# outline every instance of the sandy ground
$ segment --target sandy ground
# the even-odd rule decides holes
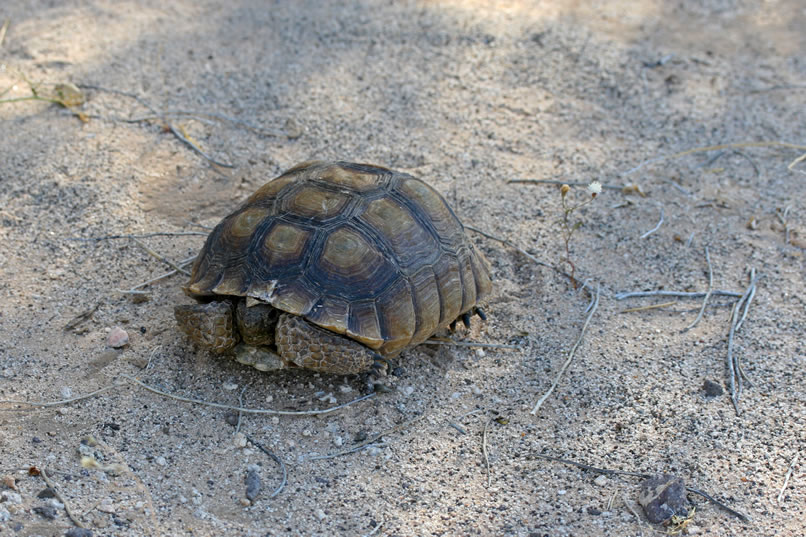
[[[330,2],[7,0],[0,5],[0,22],[10,21],[0,49],[0,90],[5,100],[31,95],[25,77],[47,95],[58,82],[84,85],[87,102],[71,111],[43,101],[0,104],[0,400],[57,401],[115,386],[92,398],[53,407],[0,404],[0,535],[62,535],[73,526],[58,500],[39,497],[47,484],[28,468],[44,469],[78,521],[97,535],[510,535],[515,536],[658,535],[666,529],[648,524],[638,503],[639,478],[609,476],[538,458],[541,453],[611,469],[675,474],[753,519],[746,523],[696,496],[697,510],[686,531],[700,535],[796,536],[806,534],[806,459],[796,462],[779,500],[789,466],[806,445],[804,162],[788,168],[806,149],[780,146],[727,148],[653,161],[689,149],[726,143],[781,141],[806,145],[806,9],[800,0],[644,2]],[[298,372],[269,375],[195,351],[174,327],[172,306],[185,301],[182,275],[161,279],[136,296],[122,292],[172,269],[133,240],[102,237],[159,232],[204,232],[266,180],[310,157],[373,162],[421,176],[445,195],[465,222],[511,241],[546,263],[561,266],[564,254],[557,186],[507,183],[516,177],[639,185],[646,197],[609,190],[573,216],[585,222],[570,242],[579,277],[601,288],[601,299],[571,367],[535,417],[528,412],[550,385],[580,333],[590,297],[554,271],[491,239],[471,234],[492,264],[496,280],[487,322],[453,336],[460,340],[519,345],[518,350],[422,346],[403,355],[389,392],[330,414],[307,417],[244,415],[236,435],[231,411],[168,399],[134,385],[124,375],[179,396],[254,408],[312,410],[348,402],[364,393],[361,380]],[[625,308],[670,301],[661,297],[616,302],[616,292],[655,289],[706,291],[708,246],[715,289],[744,292],[750,268],[763,276],[734,346],[747,378],[737,417],[727,392],[727,337],[733,298],[715,295],[697,327],[683,331],[696,317],[700,300],[677,299],[663,308],[624,313]],[[175,262],[199,250],[203,234],[142,237],[142,244]],[[167,125],[191,136],[211,157],[234,168],[215,166],[174,137]],[[245,477],[250,467],[262,480],[262,492],[245,507]],[[280,467],[244,435],[284,460],[289,481],[277,496]],[[395,427],[367,449],[323,460],[312,457],[346,450]],[[131,341],[120,351],[106,345],[113,327],[126,329]],[[704,381],[719,383],[725,393],[706,398]],[[94,457],[101,467],[82,468],[81,456]],[[68,330],[64,326],[86,311],[93,311]],[[569,199],[584,200],[586,192],[576,188]]]

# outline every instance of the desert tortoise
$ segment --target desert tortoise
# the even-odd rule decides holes
[[[467,324],[472,313],[485,317],[478,306],[492,288],[488,265],[465,235],[464,228],[442,196],[424,182],[410,175],[368,164],[310,161],[296,166],[264,185],[212,230],[196,260],[184,292],[200,303],[175,307],[177,324],[194,342],[217,353],[234,354],[238,361],[265,370],[299,367],[330,373],[347,374],[367,371],[385,357],[392,357],[461,319]]]

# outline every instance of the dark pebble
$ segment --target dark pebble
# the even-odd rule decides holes
[[[703,389],[706,397],[715,397],[723,395],[724,391],[721,385],[713,381],[709,380],[705,380],[703,385]]]
[[[234,412],[230,412],[225,415],[225,419],[228,424],[232,426],[237,426],[238,420],[238,414]]]
[[[593,516],[597,516],[601,515],[602,511],[592,506],[587,508],[587,513]]]
[[[404,367],[399,366],[394,368],[393,368],[391,372],[392,375],[397,377],[401,377],[406,374],[405,373],[406,371]]]
[[[43,499],[54,498],[56,497],[54,490],[48,487],[44,489],[37,494],[37,498]]]
[[[253,502],[256,499],[260,492],[262,487],[262,483],[259,475],[256,470],[248,470],[245,478],[246,490],[246,498]]]
[[[57,509],[52,506],[40,506],[32,508],[34,512],[47,519],[54,520],[58,515]]]
[[[675,515],[684,517],[688,515],[689,505],[683,480],[676,476],[665,474],[659,474],[645,480],[641,485],[638,501],[642,506],[649,521],[658,524],[665,522]]]
[[[355,434],[354,441],[355,443],[359,443],[365,441],[368,437],[368,435],[366,431],[362,430]]]
[[[22,530],[24,526],[23,525],[22,523],[16,522],[11,526],[11,527],[13,531],[18,532]]]
[[[43,440],[36,436],[32,437],[32,443],[33,443],[37,444],[43,442],[41,441]]]
[[[93,533],[90,529],[80,528],[72,528],[67,530],[63,537],[93,537]]]

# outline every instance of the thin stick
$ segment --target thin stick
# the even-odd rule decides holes
[[[656,291],[645,291],[627,292],[615,294],[613,298],[620,301],[629,298],[661,296],[687,298],[697,298],[704,297],[707,293],[699,292],[685,292],[658,290]],[[739,298],[743,296],[743,293],[721,290],[711,290],[711,296],[726,296]]]
[[[743,304],[750,296],[757,282],[758,277],[754,277],[755,272],[754,268],[751,272],[751,281],[746,291],[733,307],[731,314],[731,324],[728,336],[727,365],[728,365],[731,400],[733,404],[736,415],[740,415],[739,401],[743,386],[742,378],[743,376],[739,360],[733,353],[733,348],[734,338],[739,319],[739,311]]]
[[[793,459],[788,468],[788,470],[785,476],[784,482],[777,498],[777,502],[780,503],[782,500],[795,466],[797,463],[800,455],[799,451]]]
[[[789,244],[790,240],[790,232],[787,220],[788,214],[792,206],[788,206],[782,211],[776,209],[776,216],[784,228],[785,234],[785,244]]]
[[[326,409],[320,410],[298,411],[291,411],[268,409],[260,409],[246,408],[218,403],[180,396],[168,393],[148,385],[133,377],[126,375],[121,375],[121,377],[155,394],[183,402],[195,404],[228,410],[233,410],[251,414],[300,416],[307,415],[321,415],[328,414],[347,407],[375,396],[374,392],[340,405]]]
[[[578,182],[569,182],[557,180],[543,179],[510,179],[505,182],[508,184],[542,184],[578,186],[583,187],[588,187],[590,183]],[[625,189],[630,188],[631,185],[622,185],[624,186],[615,185],[601,184],[602,189],[606,189],[622,191]]]
[[[243,396],[248,386],[244,386],[242,390],[239,395],[239,405],[238,416],[235,433],[237,434],[240,430],[242,419],[243,413],[241,409],[243,408]]]
[[[662,205],[661,208],[660,217],[658,222],[655,227],[645,233],[638,238],[643,239],[647,237],[653,233],[658,230],[664,221],[664,208]]]
[[[788,170],[792,171],[796,171],[802,173],[806,173],[806,172],[805,172],[801,170],[796,170],[795,167],[796,166],[800,163],[806,160],[806,153],[804,153],[792,161],[788,166]]]
[[[747,142],[733,143],[702,147],[694,148],[669,155],[652,158],[641,163],[637,166],[620,175],[625,177],[634,173],[648,165],[666,160],[670,160],[696,153],[719,150],[743,148],[754,147],[781,147],[802,150],[806,150],[806,146],[777,141],[768,141],[764,142]]]
[[[111,235],[83,238],[85,237],[68,237],[63,240],[87,242],[95,241],[122,239],[141,239],[159,236],[189,236],[193,235],[198,236],[206,236],[210,234],[208,232],[194,231],[182,231],[180,232],[155,232],[139,234],[131,234]]]
[[[485,423],[483,431],[482,442],[482,452],[484,457],[487,474],[487,488],[490,488],[491,484],[491,470],[488,453],[487,446],[487,434],[490,423],[495,419],[491,417]]]
[[[676,305],[678,301],[670,301],[672,302],[667,302],[631,308],[626,309],[619,312],[620,313],[626,313],[642,311],[661,308]]]
[[[227,168],[235,168],[235,165],[217,160],[206,153],[183,132],[182,131],[181,127],[178,129],[172,125],[168,125],[171,132],[181,141],[187,145],[208,161],[216,165]]]
[[[46,484],[53,492],[57,499],[61,502],[64,507],[64,509],[71,521],[79,528],[86,528],[86,526],[81,523],[74,514],[65,498],[63,497],[54,483],[49,477],[44,467],[40,469],[40,474]]]
[[[504,344],[493,344],[473,342],[453,341],[448,341],[437,339],[429,339],[422,343],[424,344],[435,345],[458,346],[470,347],[487,348],[514,349],[522,348],[518,345]]]
[[[571,460],[558,458],[539,454],[533,454],[534,457],[553,461],[578,467],[587,470],[606,475],[625,475],[647,479],[653,475],[643,473],[613,470],[599,468],[576,462]],[[686,490],[692,493],[700,496],[711,502],[732,515],[746,522],[751,522],[751,519],[746,515],[727,506],[706,493],[695,488],[686,486]]]
[[[701,319],[707,306],[707,303],[711,295],[713,288],[713,271],[708,248],[706,245],[705,249],[705,253],[708,269],[708,287],[700,309],[698,314],[694,321],[681,332],[686,332],[696,326]]]
[[[281,483],[275,491],[270,496],[270,498],[274,498],[281,493],[287,483],[287,469],[282,459],[278,456],[264,447],[264,446],[249,436],[245,435],[246,439],[264,453],[273,459],[281,467],[282,473],[282,479]]]
[[[137,285],[128,290],[122,292],[129,293],[135,293],[137,289],[144,287],[163,279],[174,275],[178,273],[177,270],[173,270],[166,273],[160,275],[147,281]],[[195,255],[180,262],[180,265],[186,265],[195,260],[196,256]]]
[[[151,249],[141,241],[135,238],[131,239],[139,246],[145,250],[148,254],[157,259],[165,263],[171,267],[175,270],[187,276],[190,276],[190,273],[173,262],[169,260],[160,254]]]
[[[48,402],[44,401],[3,400],[0,400],[0,404],[8,404],[25,405],[33,407],[53,407],[67,405],[76,402],[94,397],[100,394],[118,387],[125,385],[125,383],[115,383],[87,394],[72,398]],[[0,410],[11,410],[9,409],[0,409]]]
[[[400,423],[388,429],[369,438],[353,447],[338,451],[331,454],[309,456],[305,457],[305,460],[322,460],[334,458],[359,451],[372,444],[384,436],[394,433],[422,419],[427,414],[423,413],[410,419]]]
[[[598,306],[600,293],[598,284],[596,293],[592,300],[592,306],[583,326],[581,332],[568,357],[558,373],[554,381],[548,391],[540,398],[529,414],[535,415],[542,405],[553,392],[567,369],[570,365],[574,357],[576,351],[580,346],[590,321]]]
[[[8,28],[10,24],[10,19],[6,19],[3,24],[0,28],[0,47],[2,47],[7,31]]]

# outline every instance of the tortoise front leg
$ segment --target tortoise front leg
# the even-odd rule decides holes
[[[239,337],[234,325],[233,305],[228,301],[214,301],[206,304],[179,305],[174,308],[175,318],[181,330],[189,336],[192,341],[205,348],[221,354],[230,350],[238,343]]]
[[[282,359],[303,368],[334,374],[353,374],[369,371],[379,357],[377,353],[353,340],[317,327],[297,316],[281,314],[277,324],[275,344]]]

